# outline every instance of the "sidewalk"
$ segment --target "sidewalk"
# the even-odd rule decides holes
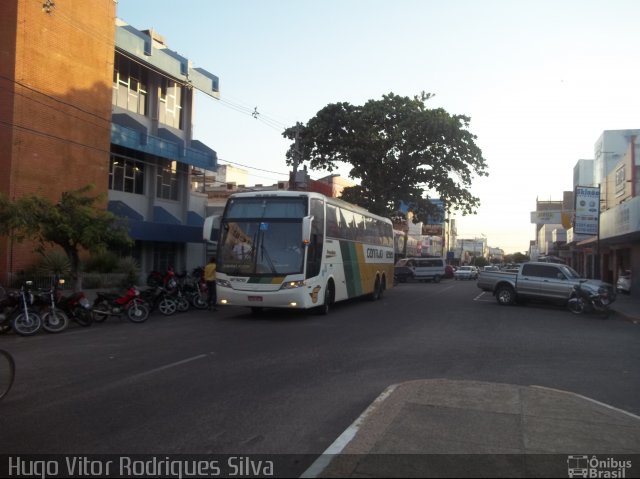
[[[640,323],[640,299],[624,294],[618,293],[615,300],[611,306],[610,309],[616,313],[611,318],[619,317],[626,320],[632,321],[636,323]]]
[[[334,443],[301,477],[567,477],[570,468],[576,468],[587,477],[640,477],[640,417],[572,393],[535,386],[521,386],[470,381],[437,379],[403,383],[389,387]],[[589,468],[603,472],[600,476],[589,475]],[[600,462],[593,468],[593,457]],[[618,475],[605,475],[615,470]]]

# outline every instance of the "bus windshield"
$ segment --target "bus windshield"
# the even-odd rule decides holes
[[[303,261],[302,224],[301,220],[264,220],[226,221],[223,225],[220,249],[220,256],[217,260],[217,271],[232,275],[278,275],[297,274],[303,272]]]

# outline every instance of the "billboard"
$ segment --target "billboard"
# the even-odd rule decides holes
[[[568,229],[572,227],[572,219],[573,211],[568,211],[552,210],[550,211],[535,211],[531,212],[531,223],[539,225],[550,224],[562,224],[565,229]]]
[[[425,223],[428,225],[443,225],[445,221],[445,205],[443,200],[437,199],[428,199],[436,209],[437,213],[434,215],[429,215]]]
[[[535,211],[531,212],[531,223],[536,224],[562,224],[562,211]]]
[[[575,209],[574,234],[598,235],[599,219],[600,195],[600,187],[575,186]]]

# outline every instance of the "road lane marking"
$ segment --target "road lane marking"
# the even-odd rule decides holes
[[[143,372],[128,377],[123,379],[122,381],[128,381],[126,380],[137,379],[149,375],[154,374],[161,371],[188,363],[193,361],[207,357],[207,354],[201,354],[196,356],[175,362],[162,366]]]
[[[487,302],[493,302],[493,300],[479,299],[488,292],[484,291],[478,295],[478,296],[474,298],[474,301]]]
[[[86,389],[74,395],[76,399],[82,396],[87,396],[104,393],[132,382],[137,382],[138,379],[151,375],[158,372],[186,364],[207,357],[214,353],[204,353],[199,355],[188,358],[161,366],[153,369],[129,376],[118,379],[108,383],[98,385],[90,389]],[[49,401],[45,403],[32,407],[30,414],[35,410],[48,409],[55,409],[60,405],[68,402],[68,398],[64,397],[56,400]]]
[[[371,403],[367,409],[332,443],[300,477],[303,478],[317,478],[331,462],[334,457],[342,452],[355,436],[362,424],[371,413],[385,400],[393,393],[398,385],[391,385]]]

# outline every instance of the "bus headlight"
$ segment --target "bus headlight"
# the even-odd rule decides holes
[[[281,289],[294,289],[299,288],[304,286],[305,284],[304,280],[300,280],[296,281],[289,281],[284,283],[281,287]]]
[[[221,287],[231,288],[232,287],[230,282],[228,280],[220,279],[216,279],[216,284]]]

